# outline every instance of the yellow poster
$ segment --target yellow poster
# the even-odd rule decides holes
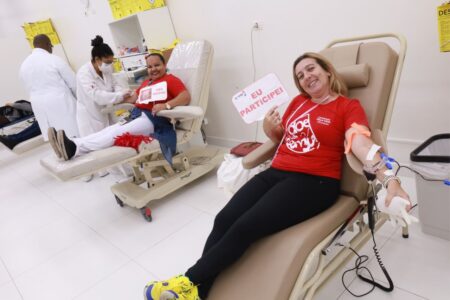
[[[165,6],[164,0],[109,0],[109,2],[114,19],[120,19],[138,12]]]
[[[442,5],[437,8],[438,28],[439,33],[440,51],[443,52],[450,52],[450,2],[447,3]]]
[[[25,32],[26,37],[32,49],[33,47],[33,40],[36,35],[41,34],[46,34],[50,39],[53,45],[61,44],[58,36],[52,24],[51,19],[46,20],[29,23],[26,23],[22,26]]]

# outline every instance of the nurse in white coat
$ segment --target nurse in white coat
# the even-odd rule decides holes
[[[101,113],[101,109],[109,105],[119,103],[130,96],[131,92],[121,87],[113,77],[113,64],[114,54],[110,47],[104,43],[102,37],[97,36],[91,43],[92,47],[91,56],[91,61],[82,66],[77,73],[77,115],[78,127],[81,137],[97,132],[110,125],[108,115]]]
[[[19,75],[25,86],[30,98],[29,99],[43,136],[44,140],[48,140],[47,133],[48,127],[53,127],[67,131],[69,135],[74,137],[78,136],[78,130],[76,118],[76,85],[75,74],[67,63],[56,55],[52,55],[52,45],[50,40],[47,35],[42,34],[34,37],[33,44],[34,48],[32,52],[21,65]]]

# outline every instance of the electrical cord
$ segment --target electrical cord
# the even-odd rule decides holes
[[[347,270],[342,274],[341,280],[344,287],[349,293],[355,297],[362,297],[370,293],[375,289],[375,285],[372,285],[372,288],[368,291],[362,294],[356,294],[351,291],[350,290],[347,286],[345,282],[345,276],[350,272],[355,270],[355,271],[357,275],[360,270],[366,270],[372,279],[374,279],[373,276],[368,268],[361,265],[368,261],[368,259],[369,259],[367,255],[359,255],[356,250],[355,250],[351,247],[347,247],[358,257],[355,261],[355,267]]]
[[[250,38],[251,46],[251,54],[252,60],[253,74],[252,79],[253,77],[253,83],[256,79],[256,67],[254,53],[254,46],[253,37],[253,33],[256,29],[257,28],[253,27],[251,29],[251,40]]]
[[[348,246],[349,249],[354,252],[357,257],[355,261],[355,267],[351,269],[345,271],[342,276],[341,280],[344,287],[349,293],[356,297],[361,297],[366,295],[370,293],[377,287],[386,292],[391,292],[394,288],[393,282],[384,265],[381,259],[376,243],[374,235],[375,226],[374,209],[377,209],[376,202],[377,196],[374,181],[376,177],[374,173],[367,172],[366,170],[363,170],[364,174],[366,177],[372,188],[372,194],[368,198],[367,207],[368,219],[368,223],[370,231],[372,236],[373,244],[373,250],[376,258],[381,269],[389,283],[388,288],[375,281],[374,277],[368,268],[361,265],[369,260],[367,255],[360,256],[355,250]],[[359,295],[352,292],[348,288],[345,283],[344,276],[354,270],[357,276],[362,280],[367,283],[372,284],[372,288],[365,293]],[[370,279],[364,276],[359,272],[362,270],[366,270],[370,277]]]
[[[255,26],[252,26],[251,31],[250,41],[251,43],[251,53],[252,65],[253,69],[252,82],[255,82],[256,78],[256,66],[254,52],[254,47],[253,34],[256,30]],[[255,141],[257,141],[259,126],[258,122],[256,122]]]
[[[374,235],[374,231],[373,208],[377,205],[373,202],[376,197],[375,189],[373,185],[371,185],[373,194],[369,198],[368,205],[369,205],[368,209],[369,225],[371,232],[373,243],[373,250],[378,263],[389,284],[388,288],[376,282],[372,274],[368,268],[362,265],[369,260],[368,255],[359,255],[356,250],[349,246],[346,246],[358,257],[355,261],[355,267],[344,271],[341,280],[344,287],[349,293],[355,297],[362,297],[372,292],[376,287],[386,292],[391,292],[394,288],[393,282],[382,261],[377,247]],[[351,271],[355,271],[357,276],[363,281],[372,285],[370,290],[362,294],[355,294],[349,289],[345,282],[345,276]],[[438,182],[443,182],[447,185],[450,185],[449,180],[434,179],[428,178],[419,172],[407,166],[400,165],[400,163],[394,159],[386,156],[389,160],[389,162],[394,162],[398,167],[395,173],[396,177],[402,167],[418,175],[425,181]],[[368,272],[370,278],[366,277],[361,274],[362,269]],[[411,207],[411,210],[417,207],[417,203]],[[367,180],[371,180],[366,173]],[[345,246],[339,243],[338,246]]]
[[[372,239],[374,244],[373,246],[373,250],[376,258],[380,267],[389,283],[389,287],[386,287],[374,281],[372,274],[371,276],[371,280],[359,274],[358,275],[359,278],[364,281],[368,283],[370,283],[384,291],[389,292],[393,291],[394,287],[393,282],[384,265],[382,261],[378,250],[377,247],[374,236],[373,231],[372,232]]]
[[[396,177],[399,172],[401,168],[403,168],[407,169],[416,174],[420,176],[423,180],[428,181],[436,182],[440,182],[444,181],[440,179],[435,179],[427,178],[419,172],[410,167],[402,165],[400,165],[400,163],[398,161],[394,160],[394,162],[398,167],[395,173]]]
[[[394,288],[393,282],[382,261],[378,250],[374,236],[373,230],[371,230],[373,243],[374,243],[373,248],[374,253],[380,267],[385,276],[390,286],[386,287],[375,281],[374,277],[368,268],[361,265],[368,261],[368,255],[359,255],[356,250],[349,246],[348,248],[358,257],[355,261],[355,267],[347,270],[342,274],[341,280],[344,287],[349,293],[355,297],[362,297],[371,293],[376,287],[386,292],[391,292]],[[351,291],[345,282],[345,275],[352,271],[355,271],[358,277],[365,282],[373,285],[370,290],[362,294],[356,294]],[[370,278],[365,277],[360,273],[363,269],[369,274]]]

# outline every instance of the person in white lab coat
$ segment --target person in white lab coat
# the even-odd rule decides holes
[[[47,35],[41,34],[34,37],[33,42],[34,49],[30,55],[25,59],[20,68],[19,76],[24,83],[27,91],[31,95],[29,99],[43,136],[44,140],[48,141],[47,132],[49,127],[61,128],[68,132],[67,134],[74,137],[78,137],[78,128],[76,118],[76,82],[75,75],[70,67],[64,60],[57,56],[52,54],[53,45]]]
[[[104,42],[102,37],[97,35],[91,42],[92,49],[91,52],[91,60],[80,68],[77,73],[77,119],[80,136],[84,137],[99,131],[110,125],[109,116],[100,110],[108,105],[119,103],[130,97],[131,91],[120,86],[115,79],[113,75],[113,66],[114,54],[111,48]],[[93,179],[93,174],[83,178],[86,183]],[[109,171],[102,171],[97,174],[101,177],[108,175]]]
[[[114,53],[108,45],[104,43],[102,37],[97,35],[91,42],[92,47],[91,54],[91,60],[80,68],[77,73],[77,119],[79,132],[81,137],[97,132],[110,125],[108,115],[101,113],[101,109],[107,106],[121,102],[130,96],[130,90],[122,88],[117,82],[113,76],[113,65]]]

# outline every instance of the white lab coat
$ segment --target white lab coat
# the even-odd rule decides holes
[[[113,74],[103,74],[103,78],[97,74],[91,62],[88,62],[79,69],[77,73],[77,97],[78,101],[77,106],[77,119],[79,132],[81,137],[97,132],[110,125],[108,115],[102,114],[101,111],[105,106],[121,102],[123,98],[124,89],[120,86],[112,75]]]
[[[48,127],[53,127],[57,129],[64,129],[67,135],[70,137],[78,136],[78,129],[76,119],[76,82],[75,75],[71,68],[64,60],[57,56],[52,54],[45,50],[40,48],[35,48],[32,52],[21,65],[19,75],[25,86],[29,94],[30,100],[34,114],[39,124],[44,140],[48,141],[47,132]]]

